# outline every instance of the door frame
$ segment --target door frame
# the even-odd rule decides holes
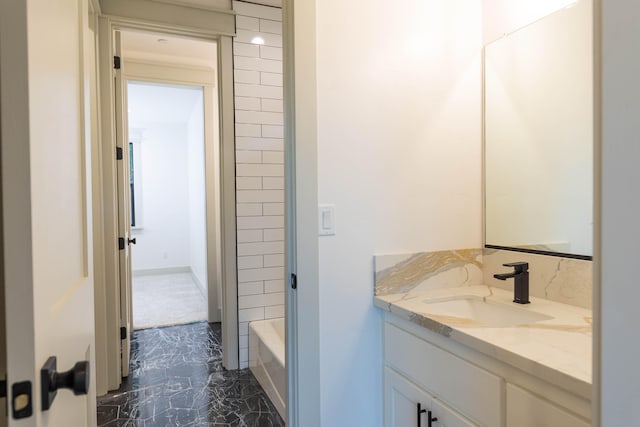
[[[296,274],[297,287],[287,286],[286,309],[287,420],[287,425],[293,427],[319,427],[321,422],[319,281],[318,198],[317,147],[316,22],[316,0],[283,0],[283,28],[285,152],[286,220],[286,231],[287,277]]]
[[[104,301],[106,317],[96,318],[97,327],[106,330],[106,354],[100,356],[105,361],[107,372],[107,385],[98,384],[100,395],[117,388],[121,385],[120,347],[119,304],[120,284],[117,278],[118,267],[117,258],[117,214],[115,177],[115,112],[113,96],[113,58],[114,54],[113,33],[119,30],[133,30],[174,35],[216,42],[218,59],[217,84],[220,150],[219,154],[220,164],[219,184],[220,204],[220,251],[222,286],[222,332],[223,366],[228,369],[238,369],[239,361],[237,295],[235,160],[235,147],[232,38],[233,34],[214,33],[197,28],[186,28],[110,16],[101,16],[99,20],[99,38],[102,151],[102,195],[104,218],[104,256],[107,273],[105,286],[106,296]]]

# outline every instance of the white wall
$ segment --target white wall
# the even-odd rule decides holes
[[[134,271],[181,267],[188,267],[190,263],[189,248],[189,237],[188,158],[186,138],[187,130],[185,124],[140,123],[136,125],[144,130],[144,136],[140,144],[140,170],[134,172],[141,174],[142,188],[137,196],[142,209],[142,215],[136,220],[141,229],[132,231],[137,240],[132,250],[132,267]]]
[[[483,4],[483,37],[485,44],[497,39],[535,21],[568,5],[575,3],[576,0],[538,0],[534,1],[528,0],[482,0]]]
[[[406,0],[399,8],[382,2],[324,0],[317,2],[318,178],[319,204],[336,204],[336,236],[320,238],[320,302],[321,417],[323,426],[380,426],[382,422],[382,368],[380,312],[373,307],[372,255],[377,254],[474,247],[481,245],[481,92],[482,4],[480,0]]]
[[[282,12],[280,8],[262,6],[234,0],[233,5],[236,12],[237,32],[233,47],[234,62],[236,144],[236,160],[238,267],[238,303],[240,368],[248,367],[248,321],[284,317],[284,163],[283,130],[282,45]],[[265,40],[264,45],[251,44],[251,40],[258,35]]]
[[[601,273],[595,280],[601,280],[601,298],[596,298],[596,304],[601,310],[600,315],[601,333],[596,335],[596,363],[601,360],[601,383],[596,383],[596,391],[602,396],[600,417],[596,418],[595,426],[640,426],[640,370],[637,365],[640,358],[640,341],[638,337],[638,304],[640,293],[637,277],[637,267],[640,256],[640,200],[636,186],[640,179],[640,120],[640,86],[637,81],[640,74],[640,58],[637,54],[640,37],[640,3],[633,1],[603,1],[596,3],[602,6],[602,27],[602,101],[601,214],[601,253],[595,255],[601,262]],[[596,381],[600,379],[596,368]]]
[[[205,177],[204,126],[203,97],[201,92],[187,124],[188,189],[189,239],[189,264],[194,280],[206,297],[207,294],[207,243],[206,220]]]

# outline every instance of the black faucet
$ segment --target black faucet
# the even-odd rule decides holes
[[[513,267],[514,271],[510,273],[498,274],[494,274],[494,278],[501,280],[505,280],[509,278],[514,278],[514,298],[513,302],[520,304],[526,304],[530,303],[529,298],[529,280],[528,263],[524,262],[515,262],[513,263],[507,263],[502,265],[506,267]]]

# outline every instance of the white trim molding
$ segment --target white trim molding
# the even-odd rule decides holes
[[[210,9],[188,4],[164,1],[144,0],[101,0],[102,13],[130,24],[137,23],[148,28],[152,24],[156,30],[166,32],[173,27],[178,33],[182,30],[193,31],[215,36],[235,34],[235,15],[232,10]]]
[[[284,58],[285,140],[287,204],[287,278],[293,273],[297,276],[297,289],[287,286],[286,364],[288,368],[288,425],[292,427],[317,427],[321,426],[320,395],[320,358],[319,279],[318,225],[317,210],[318,199],[317,174],[317,116],[316,67],[316,31],[315,0],[303,1],[285,0],[283,7],[284,15],[283,28]]]
[[[210,136],[219,133],[219,150],[206,151],[207,167],[213,161],[218,161],[220,165],[217,177],[207,176],[207,183],[214,182],[214,192],[220,201],[220,223],[207,226],[208,241],[213,237],[221,240],[219,250],[212,244],[210,260],[217,259],[222,271],[210,271],[214,262],[207,261],[211,279],[217,277],[222,281],[223,313],[223,366],[228,369],[238,369],[238,347],[236,257],[235,162],[233,97],[232,40],[230,35],[215,33],[213,26],[207,30],[197,26],[185,27],[125,17],[101,16],[99,22],[99,45],[102,158],[101,163],[102,170],[100,186],[102,190],[103,209],[105,226],[103,251],[95,256],[103,256],[105,263],[105,299],[96,303],[105,306],[99,309],[105,311],[105,316],[96,319],[97,327],[105,330],[106,354],[101,356],[107,363],[107,390],[117,389],[121,384],[119,315],[120,311],[117,248],[117,235],[115,201],[115,151],[113,134],[115,127],[112,69],[113,65],[113,32],[117,30],[142,30],[202,39],[216,42],[219,68],[216,74],[211,73],[205,81],[195,82],[202,77],[203,70],[190,70],[185,76],[174,78],[176,83],[196,84],[205,87],[205,103],[210,101],[214,107],[210,120],[205,120],[205,133]],[[158,81],[166,77],[166,67],[155,64],[134,63],[133,74],[143,71],[152,64]],[[220,303],[209,300],[210,315],[216,316],[219,310]],[[109,14],[106,4],[112,2],[102,1],[102,11]],[[219,126],[213,123],[214,114],[218,116]],[[98,384],[98,390],[105,390],[104,384]],[[234,20],[234,14],[224,14]],[[127,78],[133,78],[131,74],[127,72]],[[150,3],[158,3],[150,0],[144,0]],[[132,4],[141,2],[136,0]]]

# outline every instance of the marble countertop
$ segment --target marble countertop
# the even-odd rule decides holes
[[[551,383],[590,399],[592,376],[592,314],[590,310],[543,299],[531,297],[531,304],[519,305],[512,303],[514,293],[488,286],[472,286],[374,296],[374,302],[377,307],[417,324]],[[549,316],[549,319],[510,327],[491,327],[468,318],[448,316],[434,313],[424,301],[456,298],[461,296],[469,296],[481,298],[485,302],[500,304]]]

